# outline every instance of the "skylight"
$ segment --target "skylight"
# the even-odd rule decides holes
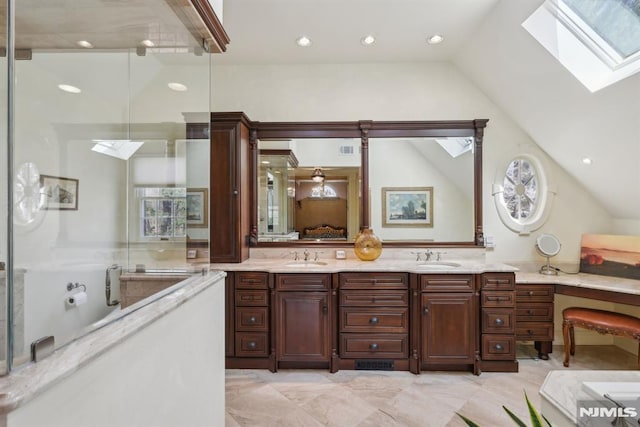
[[[544,4],[539,8],[523,23],[523,27],[534,37],[592,92],[596,91],[640,71],[640,0],[546,0]]]

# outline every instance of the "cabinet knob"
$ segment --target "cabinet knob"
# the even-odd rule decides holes
[[[233,190],[233,195],[238,195],[239,194],[238,190]]]
[[[501,344],[497,344],[494,346],[495,350],[499,351],[503,350],[503,346]]]
[[[379,347],[377,343],[373,343],[370,345],[370,349],[373,350],[377,350]]]
[[[425,315],[429,313],[429,311],[428,307],[424,307],[423,310],[423,314],[425,314]]]
[[[528,309],[530,310],[527,310],[527,314],[530,315],[532,314],[532,310]]]
[[[501,325],[505,322],[500,318],[496,318],[495,321],[494,321],[496,325]]]
[[[528,293],[529,296],[531,296],[535,293],[534,292],[530,290]]]
[[[257,319],[255,319],[257,318],[253,316],[249,318],[248,321],[250,323],[255,323]]]
[[[325,303],[325,305],[323,305],[322,310],[322,311],[325,315],[328,311],[328,307]]]
[[[247,347],[250,349],[255,349],[257,346],[256,342],[252,341],[250,341],[249,343],[248,341]]]
[[[380,321],[379,320],[377,317],[373,317],[370,319],[370,323],[372,324],[376,324]]]
[[[528,335],[533,335],[533,331],[529,329],[530,330],[527,330]]]

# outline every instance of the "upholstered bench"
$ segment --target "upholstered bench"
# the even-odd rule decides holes
[[[598,332],[602,334],[609,334],[632,338],[639,341],[638,368],[640,368],[640,319],[629,315],[602,310],[588,308],[570,307],[563,310],[563,334],[565,353],[564,366],[568,368],[570,356],[575,354],[575,346],[574,327],[580,327]]]

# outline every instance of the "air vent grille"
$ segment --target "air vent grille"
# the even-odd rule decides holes
[[[355,370],[375,370],[394,371],[394,361],[390,359],[357,359],[355,362]]]
[[[353,145],[343,145],[339,146],[339,154],[342,155],[354,155],[355,153],[355,149]]]

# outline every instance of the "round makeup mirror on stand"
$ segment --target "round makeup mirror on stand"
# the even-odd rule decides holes
[[[556,268],[550,265],[550,257],[557,255],[560,251],[561,247],[561,243],[554,235],[550,234],[541,234],[536,240],[536,248],[538,252],[547,259],[546,264],[541,267],[539,271],[540,274],[553,275],[557,275],[558,273]]]

